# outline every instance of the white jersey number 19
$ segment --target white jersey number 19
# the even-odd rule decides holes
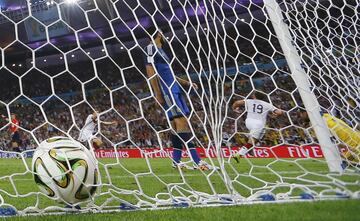
[[[259,104],[255,104],[254,102],[253,107],[253,112],[255,113],[262,114],[263,113],[263,109],[264,109],[263,105]]]

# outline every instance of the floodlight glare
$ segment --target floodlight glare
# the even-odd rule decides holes
[[[65,3],[72,4],[76,3],[78,1],[76,0],[65,0]]]

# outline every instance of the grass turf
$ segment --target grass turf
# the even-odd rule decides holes
[[[171,168],[171,161],[167,159],[118,159],[102,159],[100,169],[103,183],[110,183],[114,185],[101,187],[106,194],[96,198],[96,205],[103,204],[108,197],[113,196],[131,203],[136,204],[140,199],[152,203],[160,199],[168,199],[170,194],[177,197],[183,194],[189,196],[188,192],[177,188],[170,190],[169,186],[176,185],[187,190],[194,190],[211,195],[215,193],[227,194],[228,192],[221,173],[215,172],[185,171],[182,177],[178,171]],[[133,217],[125,220],[142,219],[179,220],[185,217],[220,220],[224,219],[229,220],[243,218],[249,220],[253,218],[257,220],[269,217],[279,218],[289,213],[289,219],[297,220],[305,215],[309,220],[316,217],[330,217],[325,220],[342,217],[359,209],[359,201],[348,201],[341,201],[327,202],[260,205],[212,208],[194,208],[175,210],[126,212],[114,214],[105,214],[54,216],[50,220],[77,220],[81,219],[94,220],[102,219],[109,220],[118,220]],[[327,176],[323,175],[327,170],[327,166],[323,161],[308,159],[281,159],[274,161],[274,159],[242,159],[239,164],[230,161],[224,165],[234,188],[243,196],[248,196],[252,194],[251,190],[272,188],[272,193],[288,192],[288,195],[296,196],[302,193],[302,189],[294,189],[289,192],[291,187],[277,187],[277,182],[282,182],[302,184],[309,186],[312,190],[320,191],[325,188],[316,185],[320,182],[334,187],[339,184],[331,183],[335,179],[350,182],[359,182],[359,176]],[[50,199],[41,196],[37,199],[37,195],[29,193],[38,191],[31,174],[28,170],[31,166],[31,160],[9,159],[0,159],[0,189],[4,190],[0,194],[6,203],[13,205],[19,210],[35,205],[38,199],[39,208],[44,208],[51,205],[63,207],[62,205]],[[107,205],[118,207],[120,202],[116,200]],[[359,190],[359,185],[351,185],[348,189]],[[112,165],[112,169],[106,169],[103,164]],[[342,208],[340,212],[333,215],[338,208]],[[50,218],[44,216],[45,220]]]
[[[338,201],[331,201],[309,202],[297,203],[277,204],[255,205],[249,205],[225,207],[203,208],[195,208],[177,209],[154,211],[138,211],[114,213],[102,214],[80,214],[57,216],[16,217],[8,220],[30,221],[34,220],[69,221],[77,221],[81,220],[92,221],[102,220],[110,221],[155,220],[159,221],[164,220],[178,221],[205,220],[236,220],[257,221],[300,220],[304,221],[313,220],[319,221],[324,220],[329,221],[333,221],[347,220],[345,221],[359,220],[360,200],[340,200]]]

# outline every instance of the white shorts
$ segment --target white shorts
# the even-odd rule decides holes
[[[93,137],[93,135],[91,131],[83,131],[81,132],[80,132],[78,141],[79,140],[81,142],[86,142],[92,139]]]
[[[263,121],[249,118],[245,121],[246,126],[249,131],[249,136],[254,138],[258,140],[261,140],[265,133],[265,124]]]

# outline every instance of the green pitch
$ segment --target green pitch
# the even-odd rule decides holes
[[[100,205],[106,202],[108,206],[119,207],[120,199],[130,203],[136,204],[139,199],[153,203],[157,200],[168,199],[169,184],[176,184],[181,187],[213,195],[215,192],[221,194],[229,194],[220,172],[184,171],[182,177],[178,171],[172,168],[170,159],[118,159],[101,160],[100,170],[103,183],[112,184],[103,186],[101,192],[106,194],[96,198],[96,204]],[[217,217],[225,219],[245,218],[252,221],[251,217],[278,217],[282,213],[289,211],[289,215],[299,218],[302,214],[297,212],[297,208],[315,212],[314,208],[324,210],[324,217],[340,207],[345,207],[342,215],[351,214],[351,210],[358,211],[360,202],[347,200],[345,201],[282,204],[278,205],[254,205],[230,207],[186,209],[176,210],[127,212],[112,214],[71,215],[52,217],[51,220],[78,220],[87,216],[86,220],[97,220],[103,217],[107,220],[136,220],[148,218],[155,219],[161,218],[175,220],[182,220],[188,217],[206,219]],[[331,183],[332,179],[326,176],[318,175],[327,171],[327,165],[322,161],[308,159],[290,160],[277,160],[275,164],[273,159],[241,159],[240,163],[230,162],[225,168],[232,180],[238,181],[233,183],[234,188],[245,197],[251,195],[250,189],[274,187],[277,182],[299,183],[312,185],[312,189],[319,191],[325,187],[317,186],[315,182],[331,182],[327,185],[337,185]],[[64,206],[43,196],[38,196],[30,193],[38,191],[31,174],[26,170],[31,168],[31,159],[24,161],[18,159],[0,159],[0,183],[1,195],[5,202],[15,206],[19,211],[31,206],[37,205],[41,209],[51,205],[63,207]],[[354,182],[359,181],[359,176],[339,176],[335,177],[340,181]],[[289,191],[288,187],[274,188],[272,192],[276,193]],[[295,196],[301,194],[302,189],[295,189],[288,195]],[[359,184],[348,186],[349,189],[360,190]],[[180,196],[180,192],[172,191],[172,196]],[[328,215],[330,220],[336,216]],[[311,218],[311,213],[305,214]],[[266,211],[266,215],[259,212]],[[305,171],[310,171],[316,173],[309,173]],[[112,197],[112,201],[106,201]],[[199,215],[193,217],[195,213]]]
[[[272,204],[264,205],[248,205],[227,207],[205,208],[195,208],[177,209],[157,211],[142,211],[105,214],[68,215],[64,216],[28,217],[12,218],[9,220],[30,221],[48,220],[55,221],[79,221],[83,220],[90,221],[97,221],[101,220],[108,221],[132,221],[153,220],[160,221],[164,220],[179,221],[203,221],[216,220],[227,221],[235,220],[258,221],[277,221],[281,220],[296,221],[300,220],[304,221],[308,221],[312,220],[317,221],[353,221],[360,220],[359,216],[360,204],[360,200],[345,200],[341,201],[327,201],[304,203]]]

